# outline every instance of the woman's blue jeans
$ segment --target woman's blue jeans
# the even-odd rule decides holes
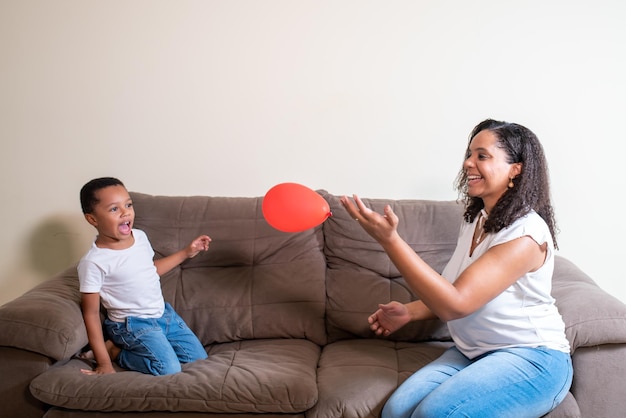
[[[118,364],[123,368],[153,375],[163,375],[175,373],[181,371],[181,363],[187,363],[207,358],[207,353],[195,334],[190,330],[183,320],[173,309],[170,304],[166,303],[163,315],[159,318],[149,318],[127,317],[125,322],[115,322],[105,318],[104,325],[105,329],[113,343],[122,349],[117,359]]]
[[[569,390],[573,375],[573,368],[569,354],[543,347],[535,348],[513,348],[497,350],[471,360],[466,357],[455,347],[451,347],[441,357],[419,370],[407,379],[391,396],[384,407],[382,418],[410,418],[478,417],[482,418],[493,417],[503,418],[540,417],[554,409],[565,397]]]

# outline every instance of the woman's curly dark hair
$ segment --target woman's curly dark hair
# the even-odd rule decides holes
[[[509,226],[516,220],[533,210],[541,216],[548,226],[556,249],[558,248],[556,240],[557,228],[550,196],[549,171],[543,148],[536,135],[529,129],[518,124],[488,119],[478,124],[471,132],[466,152],[466,159],[469,154],[469,149],[472,139],[481,131],[488,130],[495,134],[497,141],[497,146],[505,151],[508,157],[508,163],[522,163],[521,173],[513,181],[514,187],[508,188],[495,205],[485,223],[484,228],[486,232],[497,232]],[[456,178],[455,185],[465,206],[464,219],[468,222],[472,222],[484,206],[483,200],[478,197],[472,197],[468,195],[467,172],[462,167]]]

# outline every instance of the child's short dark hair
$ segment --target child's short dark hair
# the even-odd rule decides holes
[[[101,189],[111,186],[115,186],[120,185],[125,187],[123,183],[119,179],[111,177],[104,177],[91,180],[82,187],[80,193],[80,201],[83,214],[89,214],[93,212],[94,206],[98,203],[98,199],[96,197],[96,192]]]

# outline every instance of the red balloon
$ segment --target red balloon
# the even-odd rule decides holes
[[[301,232],[319,225],[332,215],[330,211],[329,205],[323,197],[314,191],[302,185],[295,183],[281,183],[271,188],[265,195],[262,204],[263,215],[266,220],[271,226],[280,231],[287,232]]]

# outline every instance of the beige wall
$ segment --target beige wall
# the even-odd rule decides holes
[[[626,302],[625,275],[622,268],[625,230],[622,214],[626,53],[626,3],[619,0],[502,2],[498,0],[456,1],[271,0],[259,1],[87,1],[0,0],[0,174],[2,191],[0,249],[0,304],[8,301],[80,257],[94,235],[79,213],[78,190],[89,179],[107,174],[121,178],[131,190],[162,194],[193,194],[258,196],[278,182],[293,181],[339,194],[354,192],[368,197],[455,199],[452,186],[470,129],[483,118],[494,117],[526,124],[542,138],[551,166],[553,196],[562,233],[560,254],[572,259],[606,289]]]

